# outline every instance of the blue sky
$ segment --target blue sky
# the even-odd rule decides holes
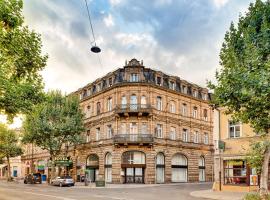
[[[251,0],[123,0],[88,0],[97,43],[102,48],[102,52],[98,55],[90,52],[92,37],[90,32],[85,4],[84,0],[24,0],[24,10],[25,22],[29,27],[42,35],[43,51],[49,55],[48,65],[42,73],[43,75],[46,89],[60,89],[68,93],[77,89],[115,69],[123,66],[126,60],[134,58],[144,61],[145,66],[163,71],[169,74],[173,74],[202,86],[206,86],[206,79],[214,80],[215,71],[219,66],[219,51],[222,44],[225,32],[229,28],[231,21],[237,21],[239,14],[246,11]]]

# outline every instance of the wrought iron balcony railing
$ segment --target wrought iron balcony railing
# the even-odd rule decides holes
[[[118,134],[113,137],[114,144],[150,144],[154,142],[154,139],[152,135],[150,134]]]
[[[122,113],[134,113],[138,112],[145,113],[150,113],[152,110],[152,108],[150,104],[118,104],[120,105],[116,105],[115,110],[115,112],[119,114]]]

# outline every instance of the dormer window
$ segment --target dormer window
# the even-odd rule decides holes
[[[139,80],[139,75],[136,73],[132,73],[130,77],[130,82],[138,82]]]
[[[162,85],[161,81],[161,77],[157,77],[157,85],[161,86]]]
[[[197,90],[193,90],[193,97],[197,98],[198,96],[198,91]]]
[[[83,98],[87,97],[87,90],[83,90]]]
[[[203,100],[207,100],[207,95],[204,93],[202,93],[202,98]]]
[[[182,92],[185,94],[187,94],[187,88],[184,84],[182,87]]]
[[[112,85],[112,78],[109,78],[109,82],[108,80],[109,84],[108,84],[110,88]]]
[[[170,89],[175,90],[175,82],[171,81],[169,83],[169,87]]]

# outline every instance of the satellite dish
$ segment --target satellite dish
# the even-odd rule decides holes
[[[92,52],[95,53],[100,53],[101,51],[101,49],[97,46],[92,46],[91,49]]]

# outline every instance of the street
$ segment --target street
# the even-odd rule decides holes
[[[194,191],[210,189],[212,184],[208,183],[194,184],[190,183],[161,185],[144,185],[144,187],[141,185],[113,185],[108,188],[92,188],[83,186],[67,187],[63,187],[51,186],[46,184],[26,185],[22,183],[8,183],[4,181],[0,181],[0,200],[59,200],[57,199],[64,200],[155,200],[159,199],[170,200],[190,200],[203,199],[190,196],[190,192]]]

